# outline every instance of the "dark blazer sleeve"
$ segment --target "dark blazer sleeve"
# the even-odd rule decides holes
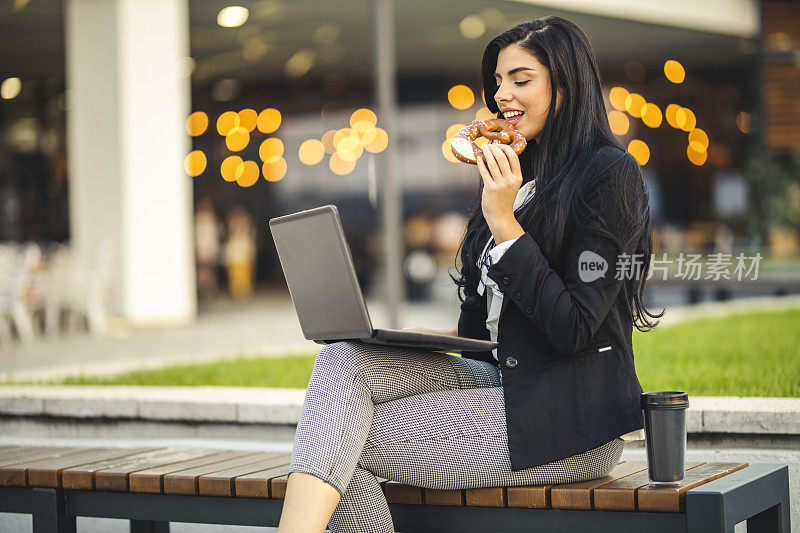
[[[635,238],[629,249],[621,250],[613,240],[600,232],[596,224],[577,224],[569,236],[562,277],[551,267],[534,238],[527,231],[508,249],[499,261],[488,269],[488,276],[495,281],[508,299],[520,308],[523,314],[549,341],[560,357],[567,357],[580,351],[589,343],[614,304],[623,285],[624,279],[616,279],[618,259],[622,253],[634,254],[636,246]],[[605,165],[606,170],[594,181],[597,185],[587,197],[587,203],[599,214],[612,230],[617,232],[634,231],[632,216],[638,215],[636,206],[628,204],[638,201],[643,184],[637,162],[629,154],[625,153]],[[603,275],[594,280],[582,281],[579,270],[579,259],[597,257],[590,254],[580,256],[587,251],[593,252],[604,259],[607,267]],[[614,180],[625,180],[625,198],[614,198]]]

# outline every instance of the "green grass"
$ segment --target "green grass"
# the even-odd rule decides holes
[[[692,395],[715,395],[800,397],[800,308],[782,311],[760,312],[697,320],[656,329],[648,333],[634,332],[634,350],[638,375],[644,390],[683,390]],[[194,386],[202,385],[305,388],[311,373],[314,357],[310,355],[275,358],[243,358],[208,364],[185,366],[130,373],[111,378],[75,378],[64,380],[65,384]]]
[[[68,378],[59,383],[73,385],[147,385],[170,386],[223,386],[305,388],[310,377],[314,361],[314,355],[270,358],[239,358],[213,363],[171,367],[153,370],[131,372],[109,378],[83,377]]]
[[[733,315],[721,318],[709,318],[675,325],[643,334],[635,331],[633,340],[637,372],[644,390],[682,390],[697,396],[759,396],[800,397],[800,308],[782,311],[762,312]]]

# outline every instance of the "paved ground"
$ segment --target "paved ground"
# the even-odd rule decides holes
[[[177,363],[207,361],[245,355],[282,355],[288,353],[311,353],[319,350],[319,345],[304,339],[288,293],[262,294],[244,303],[220,300],[204,308],[195,322],[186,326],[157,329],[131,329],[118,322],[113,323],[109,335],[102,338],[94,338],[83,332],[75,332],[53,338],[40,338],[24,345],[18,344],[0,347],[0,382],[12,379],[37,381],[84,373],[111,374],[127,370],[158,367]],[[711,316],[755,309],[773,309],[800,306],[800,295],[778,297],[748,298],[723,302],[706,302],[692,306],[667,305],[667,313],[661,322],[666,325],[699,316]],[[401,313],[400,327],[415,326],[449,329],[456,327],[459,313],[458,303],[453,295],[450,300],[440,294],[433,301],[421,303],[407,303]],[[367,300],[374,327],[388,327],[385,307],[379,300]]]

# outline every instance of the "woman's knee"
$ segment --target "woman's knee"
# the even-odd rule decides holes
[[[339,341],[325,346],[316,354],[314,368],[331,367],[340,370],[349,370],[356,373],[360,367],[360,363],[366,353],[361,343],[353,341]]]

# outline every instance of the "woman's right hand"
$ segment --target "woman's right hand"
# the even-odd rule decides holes
[[[402,329],[405,331],[411,331],[421,333],[434,334],[439,335],[458,336],[457,330],[442,330],[423,327],[407,327]]]

